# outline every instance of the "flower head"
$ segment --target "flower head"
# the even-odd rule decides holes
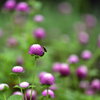
[[[19,73],[23,72],[23,67],[19,66],[14,66],[16,67],[13,67],[12,71],[15,73]]]
[[[41,15],[35,15],[33,19],[34,19],[34,21],[38,22],[42,22],[44,19],[45,18]]]
[[[55,63],[54,63],[52,67],[52,71],[56,72],[60,72],[59,71],[61,65],[61,63],[57,62]]]
[[[39,73],[39,80],[44,74],[48,73],[43,71]]]
[[[15,95],[22,95],[22,93],[20,91],[16,91],[12,94]]]
[[[53,91],[49,89],[48,92],[48,93],[51,97],[52,98],[56,97],[54,96],[54,92]],[[42,95],[46,97],[47,95],[47,90],[44,90],[42,93]]]
[[[7,91],[9,88],[8,84],[3,83],[1,84],[0,85],[0,91]]]
[[[79,83],[79,87],[83,89],[87,89],[89,86],[89,82],[87,81],[82,81]]]
[[[55,83],[53,86],[52,84],[49,88],[50,90],[55,91],[59,88],[58,87]]]
[[[52,74],[48,73],[47,73],[43,75],[42,75],[40,79],[40,82],[44,85],[53,85],[55,80],[54,76]]]
[[[27,82],[22,82],[18,85],[22,88],[28,88],[29,87],[29,83]]]

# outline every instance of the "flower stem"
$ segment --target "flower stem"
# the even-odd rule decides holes
[[[24,100],[24,97],[23,92],[21,87],[20,89],[22,94],[23,100]],[[18,79],[20,85],[20,77],[18,73]]]
[[[33,76],[33,80],[32,85],[34,85],[35,74],[36,68],[36,57],[35,55],[35,60],[34,69]],[[32,96],[33,86],[31,89],[31,93],[30,100],[31,100]]]
[[[27,100],[26,94],[26,90],[25,93],[25,100]]]
[[[48,95],[49,97],[48,92],[48,86],[47,88],[47,100],[49,100],[49,98]]]
[[[6,100],[6,96],[4,92],[3,91],[4,99],[5,100]]]

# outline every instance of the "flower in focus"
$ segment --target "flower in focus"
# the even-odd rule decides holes
[[[18,85],[22,88],[28,88],[29,87],[29,83],[27,82],[22,82]]]
[[[39,22],[43,22],[44,18],[42,15],[35,15],[33,19],[35,20],[33,21]]]
[[[16,67],[13,67],[12,71],[15,73],[22,73],[23,71],[23,67],[19,66],[14,66]]]
[[[54,96],[54,92],[53,91],[49,89],[48,92],[48,93],[51,97],[52,98],[56,97]],[[44,90],[42,93],[42,95],[46,97],[47,95],[47,90]]]

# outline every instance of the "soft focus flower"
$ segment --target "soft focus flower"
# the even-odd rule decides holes
[[[22,82],[18,85],[22,88],[28,88],[29,87],[29,83],[27,82]]]
[[[78,62],[79,60],[78,56],[73,54],[74,55],[70,55],[68,59],[68,62],[73,64]]]
[[[54,76],[52,74],[48,73],[47,73],[43,75],[42,75],[40,79],[41,84],[46,85],[53,85],[55,80]]]
[[[0,40],[2,36],[2,30],[0,28]]]
[[[87,89],[89,85],[89,82],[87,81],[82,81],[79,83],[79,87],[83,89]]]
[[[86,77],[88,73],[88,70],[86,66],[84,65],[82,65],[78,67],[76,71],[77,77],[81,79]]]
[[[55,63],[54,63],[52,67],[52,71],[56,72],[60,72],[59,71],[61,65],[61,63],[57,62]]]
[[[96,26],[97,22],[97,21],[96,17],[90,14],[87,14],[83,16],[83,19],[88,27],[92,27]]]
[[[14,66],[16,67],[13,67],[12,71],[15,73],[19,73],[23,72],[23,67],[19,66]]]
[[[55,83],[53,86],[52,84],[49,88],[50,90],[55,91],[56,91],[58,87]]]
[[[94,90],[90,88],[86,90],[86,94],[89,95],[94,95]]]
[[[39,80],[44,74],[48,73],[43,71],[39,73]]]
[[[91,51],[87,50],[86,50],[82,52],[81,57],[86,60],[90,59],[92,56],[92,55]]]
[[[100,49],[100,35],[99,33],[98,40],[98,46]]]
[[[91,84],[90,86],[91,88],[96,90],[100,90],[100,80],[98,79],[94,79]]]
[[[24,12],[28,12],[29,8],[28,4],[25,2],[21,2],[17,5],[16,9],[17,11]]]
[[[59,11],[64,14],[68,14],[72,12],[72,6],[67,2],[63,2],[59,4],[58,7]]]
[[[70,68],[68,64],[62,63],[60,67],[59,71],[62,77],[63,76],[68,76],[70,73]]]
[[[89,40],[89,36],[85,31],[84,33],[83,31],[79,33],[78,36],[80,43],[85,44],[87,44]]]
[[[42,15],[35,15],[33,19],[35,20],[33,21],[39,22],[43,22],[44,18]]]
[[[35,55],[42,56],[44,53],[43,48],[38,44],[33,44],[30,48],[29,53],[30,55],[34,54]]]
[[[33,36],[37,39],[44,39],[46,35],[46,33],[44,29],[39,27],[40,28],[36,28],[33,33]]]
[[[23,64],[23,60],[22,56],[18,56],[17,59],[16,63],[17,61],[17,65],[22,65]]]
[[[0,85],[0,91],[5,91],[9,89],[9,88],[8,84],[3,83],[1,84]]]
[[[12,94],[15,95],[22,95],[22,93],[20,91],[16,91]]]
[[[27,100],[30,100],[31,91],[31,89],[27,89],[29,90],[26,90],[26,94]],[[32,93],[32,99],[31,100],[36,100],[36,98],[37,94],[35,90],[33,90]]]
[[[49,89],[48,92],[48,93],[51,97],[52,98],[56,97],[54,96],[54,92],[53,91]],[[42,95],[46,97],[47,95],[47,90],[44,90],[42,93]]]
[[[14,9],[16,5],[16,1],[14,0],[7,0],[4,5],[4,8],[7,10],[13,10]]]

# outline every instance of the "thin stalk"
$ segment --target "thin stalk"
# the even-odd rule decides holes
[[[35,55],[35,60],[34,69],[33,76],[33,80],[32,85],[34,85],[35,74],[36,68],[36,57]],[[31,93],[30,100],[31,100],[32,96],[33,86],[31,89]]]
[[[49,100],[49,98],[48,95],[49,97],[48,92],[48,86],[47,88],[47,100]]]
[[[4,99],[5,100],[6,100],[6,96],[4,92],[3,91]]]
[[[23,92],[21,87],[20,89],[22,94],[23,100],[24,100],[24,97]],[[20,85],[20,76],[18,74],[18,80]]]
[[[26,94],[26,90],[25,93],[25,100],[27,100]]]

